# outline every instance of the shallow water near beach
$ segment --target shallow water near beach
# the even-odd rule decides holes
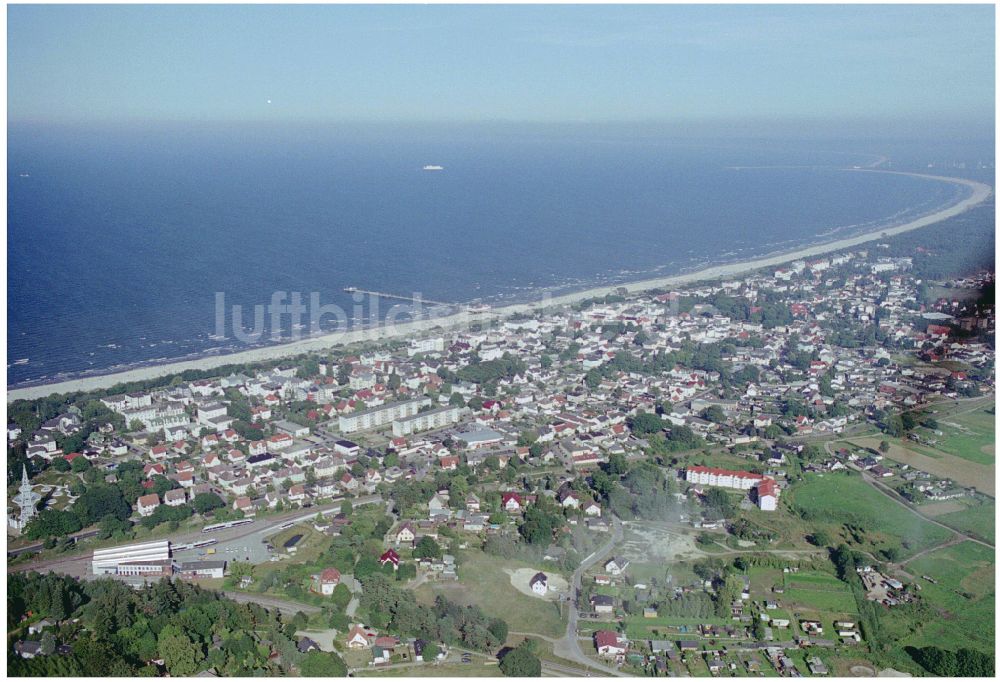
[[[318,292],[322,304],[337,304],[362,322],[370,313],[342,290],[350,286],[449,302],[481,300],[495,305],[526,300],[544,290],[558,293],[678,273],[712,264],[736,261],[902,223],[956,201],[966,188],[900,175],[848,172],[879,160],[855,144],[817,153],[801,143],[784,148],[750,143],[673,141],[667,138],[520,131],[500,135],[477,131],[208,130],[164,127],[156,130],[80,131],[12,127],[8,159],[8,382],[10,386],[133,365],[247,348],[227,335],[216,337],[216,292],[225,292],[227,306],[243,304],[248,326],[253,305],[270,303],[274,291]]]

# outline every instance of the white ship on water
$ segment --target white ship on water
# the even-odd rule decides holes
[[[444,167],[439,165],[425,165],[421,170],[428,171],[440,171],[444,170]]]

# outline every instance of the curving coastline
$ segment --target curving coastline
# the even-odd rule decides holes
[[[867,242],[921,228],[961,214],[986,200],[992,192],[992,187],[976,181],[960,178],[866,168],[843,169],[847,172],[889,173],[961,185],[971,188],[972,194],[949,207],[898,226],[882,228],[863,234],[805,247],[792,251],[741,262],[713,266],[694,272],[604,286],[494,309],[488,316],[472,316],[464,311],[451,316],[343,332],[335,332],[292,342],[220,355],[134,368],[128,370],[52,383],[8,390],[7,401],[38,398],[53,394],[104,389],[119,383],[151,379],[192,369],[208,370],[228,364],[271,360],[358,342],[383,340],[425,332],[435,327],[450,328],[459,327],[478,319],[497,319],[546,307],[567,305],[589,298],[604,295],[622,285],[631,292],[670,287],[706,280],[741,275],[755,270],[856,246]]]

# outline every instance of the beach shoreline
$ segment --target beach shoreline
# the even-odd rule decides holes
[[[843,169],[848,172],[890,173],[967,186],[973,194],[946,208],[897,226],[879,228],[870,232],[744,261],[712,266],[692,272],[636,281],[605,285],[551,297],[546,295],[535,301],[505,305],[484,315],[469,314],[466,310],[448,316],[347,331],[339,331],[286,343],[187,360],[177,361],[44,384],[7,390],[7,403],[20,399],[34,399],[60,393],[85,392],[109,388],[120,383],[153,379],[190,370],[211,370],[225,365],[274,360],[361,342],[383,341],[426,332],[436,328],[451,329],[484,320],[496,320],[545,308],[569,305],[586,299],[605,295],[623,286],[631,293],[672,287],[721,278],[737,276],[760,269],[858,246],[868,242],[925,227],[961,214],[986,200],[992,192],[992,187],[976,181],[959,178],[865,168]]]

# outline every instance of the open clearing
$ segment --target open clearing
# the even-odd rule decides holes
[[[700,558],[705,553],[698,549],[692,536],[650,521],[630,522],[626,527],[623,546],[616,552],[623,555],[631,561],[646,563],[656,563],[662,561],[677,561]]]
[[[908,572],[918,576],[926,575],[937,580],[937,585],[921,579],[921,596],[936,612],[937,617],[923,621],[915,632],[899,645],[935,646],[950,649],[970,646],[993,654],[995,625],[994,611],[995,589],[994,556],[992,550],[972,542],[965,542],[931,552],[907,565]]]
[[[569,584],[562,576],[549,572],[544,572],[547,578],[548,589],[545,595],[539,595],[532,590],[529,584],[532,577],[540,571],[532,568],[526,568],[510,569],[503,569],[510,577],[510,582],[519,592],[533,598],[554,601],[559,600],[560,596],[569,594]]]
[[[879,540],[887,545],[904,541],[903,554],[908,556],[946,541],[952,535],[949,531],[924,520],[884,495],[855,474],[841,473],[828,473],[823,475],[806,474],[803,482],[790,487],[783,497],[791,505],[806,510],[813,518],[863,526],[868,541],[877,544]]]
[[[937,450],[932,452],[938,456],[923,453],[933,450],[926,446],[917,446],[894,439],[889,439],[890,445],[887,457],[943,479],[949,479],[964,487],[972,487],[991,496],[995,496],[995,465],[976,463],[960,457]],[[878,448],[882,438],[857,438],[850,442],[869,448]]]
[[[414,591],[420,603],[431,604],[437,594],[464,605],[478,605],[490,616],[504,618],[512,631],[532,633],[552,637],[560,637],[565,631],[565,622],[559,604],[522,593],[512,585],[511,576],[507,571],[525,569],[538,572],[526,562],[487,555],[480,550],[462,550],[457,555],[459,581],[433,581],[423,584]]]

